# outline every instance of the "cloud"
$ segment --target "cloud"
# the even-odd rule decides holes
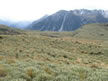
[[[7,17],[11,19],[20,20],[31,20],[35,19],[33,20],[40,18],[40,17],[45,15],[47,14],[51,14],[57,11],[62,9],[65,10],[81,9],[83,8],[86,9],[108,9],[107,2],[108,4],[108,1],[106,0],[0,0],[0,16],[5,17]]]

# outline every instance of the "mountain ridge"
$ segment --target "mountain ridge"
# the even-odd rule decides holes
[[[0,24],[3,25],[4,25],[15,28],[23,29],[29,26],[32,22],[33,21],[14,21],[6,19],[2,19],[1,17],[0,21]]]
[[[29,27],[27,28],[33,30],[48,31],[73,31],[81,27],[82,25],[92,23],[107,23],[108,21],[108,11],[106,10],[107,11],[103,10],[90,10],[83,9],[79,10],[73,10],[67,11],[65,10],[61,10],[51,15],[47,16],[47,17],[42,19],[41,17],[41,21],[37,20],[40,22],[34,21],[32,25],[31,23],[31,28]]]

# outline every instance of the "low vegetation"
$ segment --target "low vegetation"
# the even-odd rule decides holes
[[[14,35],[0,35],[1,39],[0,37],[0,81],[108,81],[108,40],[104,39],[102,40],[96,39],[98,40],[91,38],[92,39],[73,37],[71,32],[60,32],[62,33],[56,32],[47,32],[31,31],[27,31],[26,34]]]
[[[3,34],[8,35],[15,35],[16,34],[17,35],[22,33],[22,30],[14,28],[9,27],[4,25],[0,25],[0,34],[5,35]],[[1,36],[0,39],[2,38]]]

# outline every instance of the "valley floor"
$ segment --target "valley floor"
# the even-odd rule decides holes
[[[57,36],[50,33],[43,34],[39,32],[38,33],[28,32],[27,34],[17,35],[0,35],[0,81],[108,81],[108,41],[106,40],[97,40],[80,38],[76,38],[69,36]]]

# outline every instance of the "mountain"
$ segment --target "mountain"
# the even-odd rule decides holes
[[[18,22],[14,22],[9,25],[9,26],[21,29],[24,29],[29,26],[32,22],[33,21],[20,21]]]
[[[9,20],[0,19],[0,24],[10,26],[12,22],[8,21]]]
[[[46,15],[41,18],[33,22],[27,27],[24,29],[32,29],[32,26],[42,21],[48,17],[48,15]]]
[[[12,28],[8,26],[4,25],[0,25],[0,35],[3,35],[1,34],[6,35],[11,35],[22,34],[23,33],[22,30],[14,28]]]
[[[33,30],[48,31],[73,31],[77,29],[83,25],[85,24],[94,23],[104,23],[108,22],[108,11],[102,10],[91,10],[81,9],[79,10],[70,10],[72,11],[61,10],[55,13],[44,18],[42,18],[39,20],[33,22],[28,28],[29,29]]]
[[[18,28],[23,29],[29,26],[32,22],[33,21],[13,21],[5,19],[0,19],[0,24],[12,27],[14,28]]]

